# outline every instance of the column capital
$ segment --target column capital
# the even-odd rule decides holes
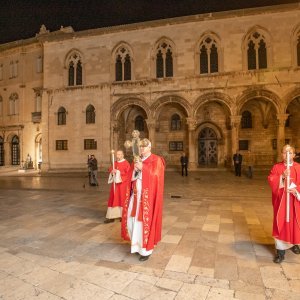
[[[149,130],[152,129],[154,129],[156,127],[156,123],[155,119],[149,118],[147,119],[145,119],[145,121]]]
[[[188,126],[188,130],[191,131],[195,130],[197,123],[196,119],[191,117],[187,117],[186,120],[186,122]]]
[[[242,116],[240,115],[234,115],[230,116],[230,123],[232,127],[238,127],[240,124]]]
[[[289,115],[290,114],[278,114],[276,115],[278,122],[278,126],[285,126],[285,123]]]

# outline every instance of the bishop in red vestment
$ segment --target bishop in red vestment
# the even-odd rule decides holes
[[[110,174],[109,179],[109,183],[111,183],[110,195],[108,201],[108,206],[105,223],[110,223],[115,221],[113,220],[122,217],[122,210],[125,199],[128,197],[130,180],[129,175],[130,169],[130,165],[128,161],[124,159],[124,154],[122,150],[118,150],[116,154],[117,161],[114,164],[109,170]]]
[[[275,240],[275,244],[277,251],[274,260],[275,263],[279,263],[284,260],[285,250],[290,248],[295,254],[300,254],[300,250],[299,246],[300,242],[300,164],[293,161],[295,154],[295,149],[288,145],[284,145],[282,152],[283,161],[274,165],[268,177],[268,180],[272,190],[272,200],[274,216],[273,217],[273,236]],[[288,205],[287,202],[287,192],[290,196],[289,205],[289,213],[287,214]],[[288,163],[287,158],[289,151],[290,161],[288,170],[287,166]],[[290,183],[287,187],[287,176],[290,175]]]
[[[136,157],[132,166],[131,185],[131,190],[130,195],[125,201],[123,210],[121,236],[126,240],[131,241],[131,253],[140,253],[139,261],[146,261],[152,253],[155,245],[161,240],[162,224],[163,193],[164,189],[164,177],[165,163],[164,159],[151,153],[151,142],[147,139],[143,139],[140,143],[140,148],[141,158]]]

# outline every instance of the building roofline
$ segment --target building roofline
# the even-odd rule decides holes
[[[79,31],[77,32],[73,31],[72,27],[63,27],[56,31],[43,33],[44,34],[36,34],[36,36],[31,38],[18,40],[0,45],[0,52],[3,51],[21,46],[29,45],[35,43],[42,42],[61,41],[59,40],[81,37],[101,35],[116,33],[124,31],[131,31],[145,29],[152,27],[158,27],[168,25],[172,25],[203,21],[208,21],[231,18],[238,17],[243,17],[255,15],[259,15],[269,13],[287,12],[290,11],[300,10],[300,1],[293,3],[283,4],[250,8],[232,10],[207,13],[162,19],[127,24],[104,27]]]

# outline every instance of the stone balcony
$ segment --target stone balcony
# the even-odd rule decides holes
[[[32,122],[35,123],[40,123],[41,121],[41,112],[32,112]]]

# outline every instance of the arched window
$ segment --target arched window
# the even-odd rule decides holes
[[[171,118],[171,129],[172,131],[181,130],[181,120],[179,115],[177,114],[173,114]]]
[[[173,77],[173,54],[171,45],[166,43],[167,42],[161,42],[163,43],[159,44],[156,50],[156,77],[159,78],[169,77]]]
[[[11,157],[12,165],[19,165],[20,163],[20,151],[19,140],[18,136],[14,136],[12,139],[11,146]]]
[[[252,128],[252,116],[251,112],[247,111],[245,111],[242,113],[241,124],[241,128]]]
[[[131,58],[129,50],[125,47],[121,46],[116,52],[115,67],[115,80],[118,81],[124,81],[131,80]]]
[[[68,59],[67,66],[68,64],[68,84],[69,86],[82,85],[82,63],[81,58],[78,53],[73,53]]]
[[[200,74],[215,73],[219,72],[219,67],[218,48],[216,40],[211,37],[207,37],[201,42],[200,47]]]
[[[93,105],[88,105],[86,109],[86,124],[94,124],[95,122],[95,109]]]
[[[9,99],[9,115],[17,115],[19,112],[19,100],[18,95],[17,93],[13,93],[13,95],[12,93]]]
[[[267,68],[267,47],[266,40],[263,34],[262,34],[257,31],[253,32],[255,33],[250,34],[247,40],[247,52],[248,70],[264,69]]]
[[[300,32],[298,37],[297,44],[297,66],[299,66],[300,68]]]
[[[4,166],[4,140],[0,135],[0,166]]]
[[[57,124],[60,125],[66,125],[66,109],[64,107],[60,107],[58,110],[57,117],[58,115]]]
[[[141,116],[137,116],[135,119],[135,129],[141,132],[143,132],[145,128],[144,123],[145,122],[143,117]]]

